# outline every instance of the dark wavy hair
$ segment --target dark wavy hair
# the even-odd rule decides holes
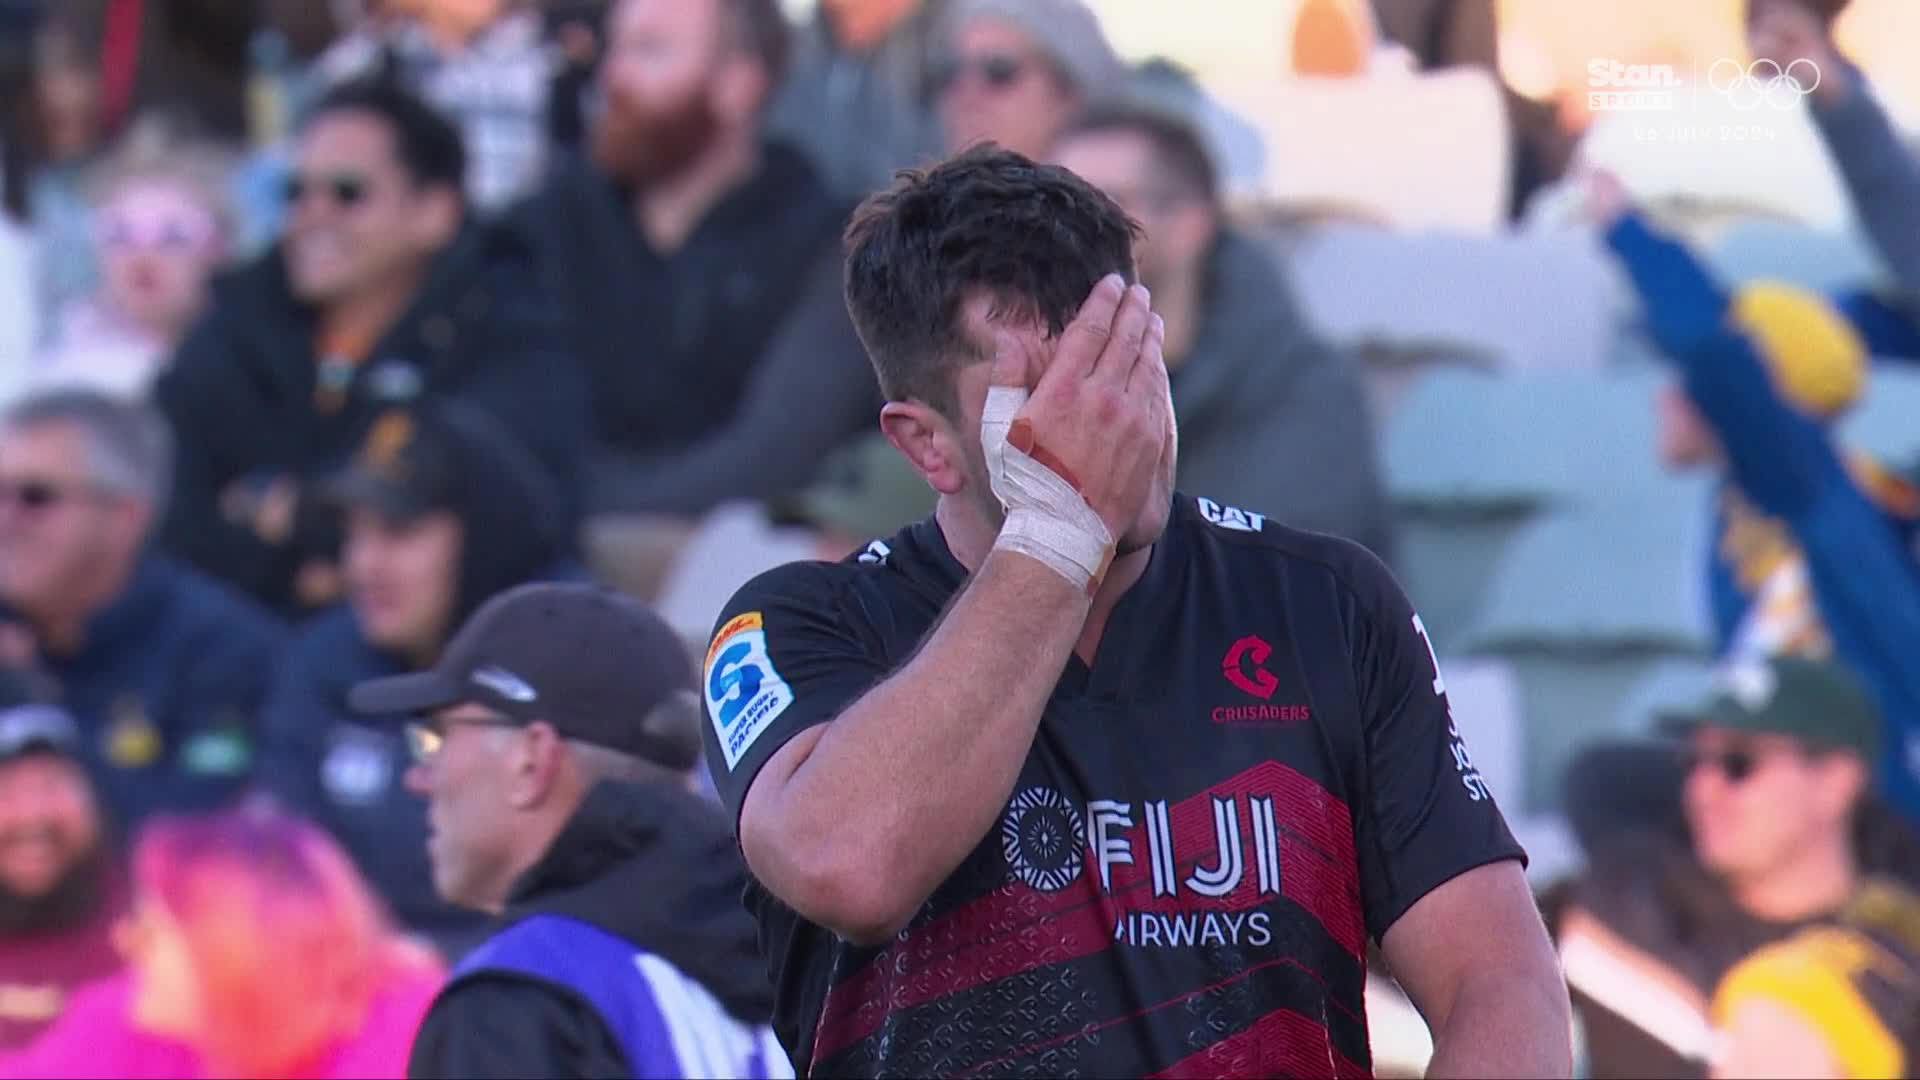
[[[1037,322],[1053,335],[1063,331],[1099,279],[1116,271],[1132,282],[1138,226],[1112,200],[1070,172],[985,143],[929,169],[901,173],[891,187],[868,198],[855,213],[846,232],[845,296],[849,311],[889,400],[920,400],[952,416],[955,406],[951,372],[970,361],[984,359],[961,327],[963,303],[980,292],[992,296],[997,314]]]

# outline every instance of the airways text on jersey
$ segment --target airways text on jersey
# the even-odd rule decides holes
[[[1018,788],[1001,819],[998,866],[977,866],[983,877],[997,873],[1000,886],[910,928],[868,964],[829,992],[816,1035],[813,1060],[818,1071],[867,1073],[879,1055],[886,1069],[931,1074],[1027,1071],[1105,1075],[1156,1065],[1171,1075],[1365,1075],[1368,1050],[1363,1008],[1365,934],[1350,811],[1345,803],[1313,780],[1278,762],[1265,762],[1184,798],[1093,798],[1079,804],[1044,783]]]

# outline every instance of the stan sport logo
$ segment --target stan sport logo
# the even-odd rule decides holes
[[[1630,64],[1598,57],[1587,64],[1588,110],[1596,112],[1673,112],[1701,91],[1722,96],[1736,111],[1787,110],[1819,86],[1821,72],[1814,61],[1802,57],[1783,64],[1765,57],[1745,63],[1724,57],[1707,66],[1703,79],[1683,78],[1673,64]]]

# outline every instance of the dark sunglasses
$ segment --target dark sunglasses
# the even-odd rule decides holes
[[[1689,749],[1682,754],[1685,771],[1689,775],[1701,766],[1710,765],[1716,769],[1731,783],[1740,784],[1752,776],[1759,764],[1759,757],[1752,749],[1741,748],[1709,753]]]
[[[936,93],[943,93],[969,74],[976,74],[985,86],[994,90],[1004,90],[1018,81],[1029,66],[1022,58],[1006,54],[985,54],[977,57],[948,56],[935,63],[930,79],[932,90]]]
[[[39,480],[6,481],[0,479],[0,505],[17,506],[28,511],[40,511],[52,508],[72,498],[76,493],[71,489],[49,481]]]
[[[351,208],[363,202],[369,193],[369,184],[365,178],[348,174],[314,177],[295,174],[287,178],[284,184],[284,196],[288,206],[297,206],[315,191],[324,191],[333,202],[343,208]]]

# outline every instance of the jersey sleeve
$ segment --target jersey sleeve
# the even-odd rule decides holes
[[[707,722],[703,727],[707,761],[715,787],[736,824],[749,787],[766,760],[795,735],[833,718],[886,675],[885,659],[860,626],[843,612],[844,581],[835,575],[844,568],[820,564],[793,564],[767,572],[738,590],[719,618],[703,663],[702,688]]]
[[[1362,796],[1355,810],[1363,899],[1369,932],[1378,939],[1422,896],[1461,873],[1490,862],[1525,858],[1481,777],[1453,720],[1442,674],[1423,623],[1389,570],[1370,554],[1362,553],[1351,582],[1357,598],[1352,634],[1362,720]]]

